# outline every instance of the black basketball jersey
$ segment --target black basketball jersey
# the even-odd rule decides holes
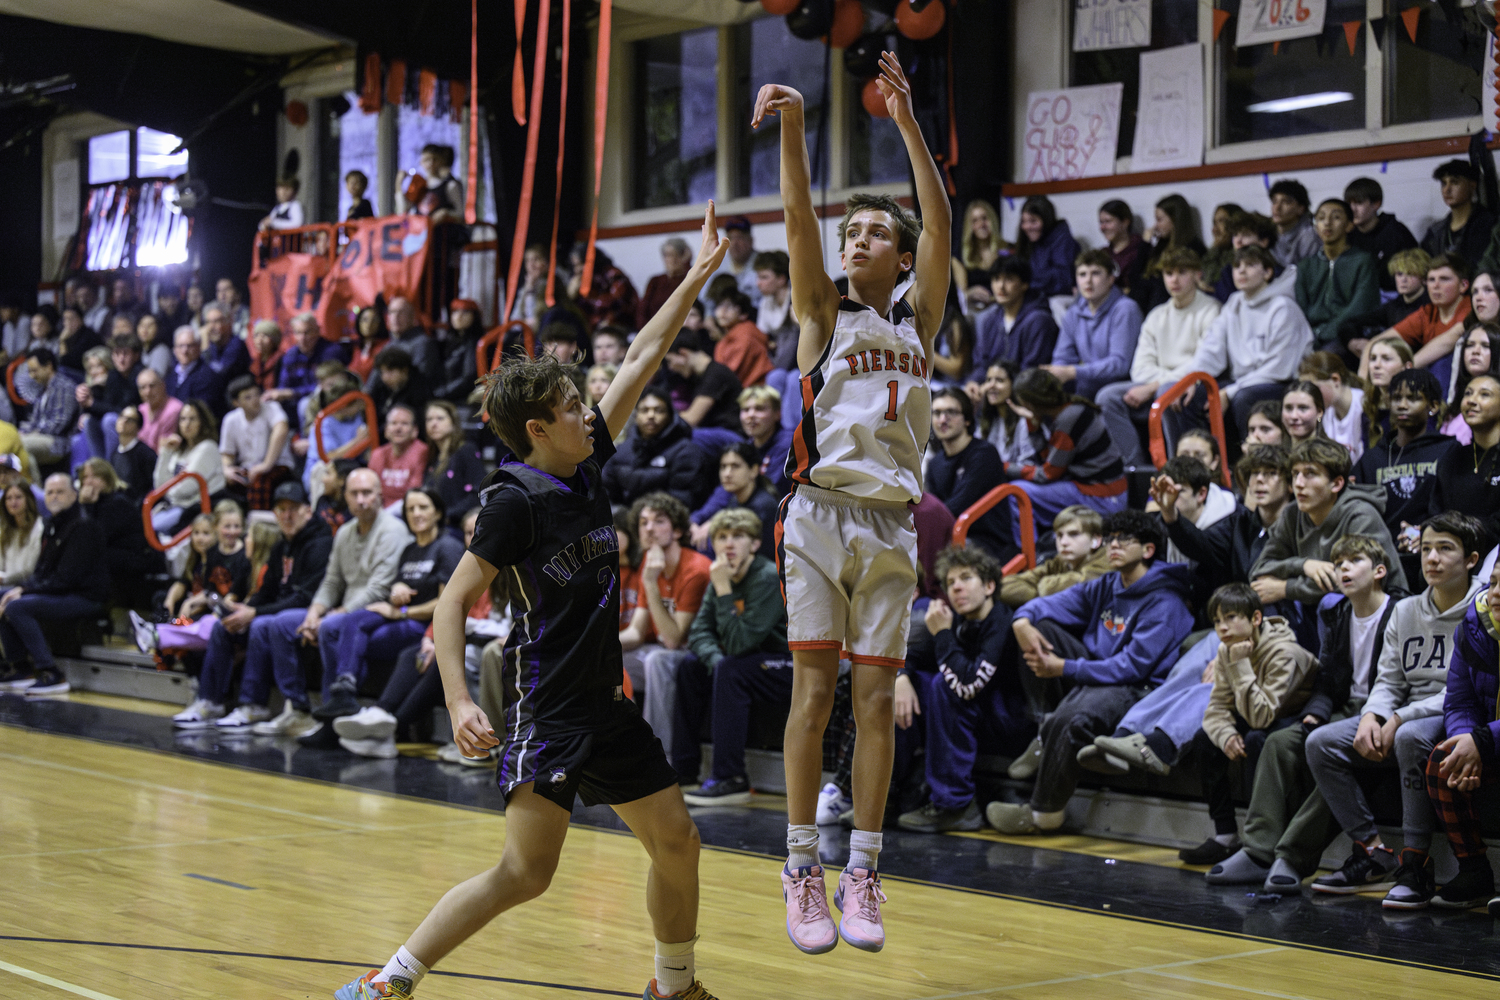
[[[505,738],[516,741],[534,739],[538,730],[550,734],[590,729],[622,683],[623,657],[619,640],[619,569],[618,542],[600,468],[615,453],[604,419],[596,407],[593,436],[595,451],[567,483],[520,461],[506,461],[491,475],[480,492],[481,509],[470,551],[509,577],[514,625],[505,645],[502,678],[506,705]]]

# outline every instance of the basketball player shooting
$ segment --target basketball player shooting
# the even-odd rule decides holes
[[[894,750],[893,694],[896,673],[904,663],[908,625],[916,581],[916,537],[909,505],[921,499],[920,464],[931,426],[928,364],[949,288],[951,208],[939,174],[913,115],[909,84],[893,52],[884,52],[877,85],[902,136],[913,168],[922,224],[888,196],[850,196],[839,232],[840,259],[848,277],[848,296],[842,299],[825,270],[818,221],[814,213],[801,93],[783,85],[765,85],[757,96],[752,127],[772,113],[780,115],[780,181],[789,249],[792,305],[802,330],[798,350],[802,413],[787,463],[794,492],[783,502],[776,532],[794,668],[792,704],[784,741],[788,809],[787,862],[782,873],[788,937],[804,953],[827,953],[841,938],[856,948],[878,952],[884,945],[878,855]],[[852,694],[857,733],[853,765],[854,826],[849,860],[840,877],[835,900],[843,915],[836,929],[827,902],[815,822],[822,761],[822,740],[831,712],[842,650],[852,662]],[[909,276],[912,284],[898,301],[894,293]]]

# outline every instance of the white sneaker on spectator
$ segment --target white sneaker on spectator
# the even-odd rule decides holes
[[[340,737],[352,740],[383,740],[393,738],[398,721],[392,714],[377,705],[372,705],[363,708],[354,715],[340,717],[333,720],[333,728]]]
[[[269,718],[269,713],[262,710],[265,714],[257,721],[252,730],[255,735],[272,736],[288,736],[299,737],[318,729],[321,724],[312,717],[310,713],[298,710],[288,701],[279,715],[274,718]]]
[[[840,814],[853,808],[852,800],[844,795],[839,786],[830,782],[823,787],[819,794],[816,816],[816,825],[838,825]]]
[[[338,742],[346,750],[358,756],[384,759],[390,759],[399,756],[394,737],[363,739],[340,738]]]
[[[136,644],[142,653],[154,653],[159,647],[159,639],[155,624],[148,621],[132,609],[129,614]]]
[[[269,711],[265,706],[251,705],[241,705],[215,721],[214,725],[221,730],[238,731],[249,731],[254,724],[262,722],[270,717]]]
[[[225,710],[223,706],[204,699],[197,699],[187,706],[185,710],[171,717],[175,728],[187,730],[198,730],[211,728],[218,719],[224,716]]]

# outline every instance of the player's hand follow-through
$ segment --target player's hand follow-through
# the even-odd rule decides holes
[[[897,123],[913,119],[910,85],[894,52],[884,50],[880,60],[881,72],[877,80],[877,87],[884,98],[889,117]]]
[[[720,237],[718,230],[714,202],[710,200],[705,211],[702,242],[695,266],[700,273],[711,274],[717,271],[727,252],[729,244],[727,240]]]
[[[804,104],[804,98],[800,92],[792,88],[777,84],[766,84],[760,90],[757,96],[752,116],[752,128],[757,128],[767,114],[801,109]]]
[[[470,699],[466,698],[461,702],[449,707],[455,744],[466,757],[476,758],[486,756],[489,749],[499,746],[499,742],[483,710]]]

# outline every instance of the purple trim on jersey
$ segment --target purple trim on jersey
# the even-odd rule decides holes
[[[550,474],[513,457],[509,457],[501,463],[500,469],[504,469],[506,466],[517,465],[527,468],[548,480],[560,489],[570,494],[574,493],[565,482]]]

